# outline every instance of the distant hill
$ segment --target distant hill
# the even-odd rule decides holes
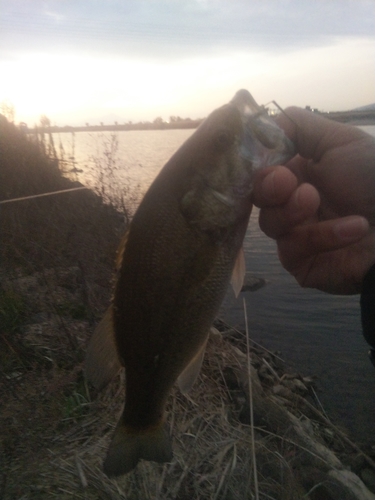
[[[353,125],[375,125],[375,103],[371,104],[346,111],[338,111],[321,113],[321,115],[325,116],[330,119],[336,121],[344,123],[349,123]]]
[[[368,111],[375,110],[375,103],[374,103],[359,107],[353,109],[353,111]]]

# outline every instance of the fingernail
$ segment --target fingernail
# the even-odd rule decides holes
[[[333,227],[334,233],[343,241],[349,242],[358,240],[365,235],[368,229],[368,223],[366,219],[362,217],[354,217],[356,218],[347,219],[338,221]]]

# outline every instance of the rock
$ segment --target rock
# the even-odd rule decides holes
[[[307,387],[306,387],[302,381],[297,378],[295,378],[291,380],[283,379],[282,384],[293,392],[295,392],[302,395],[307,393],[308,391]]]
[[[261,478],[273,479],[263,481],[260,488],[260,498],[297,500],[301,500],[304,496],[305,492],[299,480],[298,476],[295,475],[293,470],[282,456],[278,452],[277,448],[271,443],[267,443],[267,448],[258,447],[257,452],[257,466],[258,476]]]
[[[255,291],[265,286],[266,282],[263,278],[259,278],[249,274],[245,275],[244,283],[243,288],[242,286],[241,292],[250,291]]]
[[[273,394],[280,396],[287,399],[291,399],[293,396],[293,394],[291,390],[284,386],[280,384],[273,386],[272,389]]]
[[[350,472],[349,471],[331,471],[327,473],[316,467],[304,467],[299,471],[301,481],[308,493],[305,497],[311,500],[372,500],[371,497],[359,496],[350,489],[345,482],[341,480],[342,473]],[[336,478],[335,475],[336,472],[338,473]]]
[[[267,385],[272,386],[273,386],[275,382],[275,378],[268,367],[264,363],[258,370],[258,375],[260,380]]]
[[[360,476],[363,481],[370,490],[374,493],[375,493],[375,471],[371,469],[367,468],[365,468],[360,472]]]
[[[323,427],[320,431],[326,443],[333,444],[335,439],[335,435],[332,429],[327,428]]]
[[[308,377],[302,377],[302,382],[304,383],[306,387],[310,387],[315,385],[315,382],[313,377],[306,376]]]
[[[241,389],[240,388],[238,377],[234,371],[233,368],[228,366],[224,368],[223,373],[224,380],[227,387],[230,391],[233,391]]]
[[[311,438],[315,438],[314,426],[311,420],[307,418],[301,418],[300,421],[300,423],[307,435],[311,437]]]
[[[351,500],[352,498],[355,500],[375,500],[375,495],[369,491],[359,477],[352,472],[347,470],[332,470],[328,473],[330,477],[335,479],[341,484],[345,487],[347,496],[343,496],[335,497],[343,500],[347,498]]]
[[[321,466],[322,462],[325,464],[325,467],[341,469],[343,466],[340,461],[334,453],[321,443],[316,440],[316,438],[310,436],[306,431],[305,427],[302,425],[300,420],[292,414],[288,413],[291,422],[297,437],[302,446],[311,452],[311,465]]]
[[[304,397],[314,380],[310,377],[302,377],[297,373],[280,375],[280,371],[276,371],[272,357],[260,352],[258,356],[252,355],[251,377],[252,383],[252,403],[258,464],[261,476],[272,478],[275,483],[268,483],[262,492],[273,498],[324,500],[375,500],[375,495],[371,492],[375,487],[375,472],[362,457],[354,472],[348,468],[348,456],[344,456],[340,447],[340,458],[333,450],[337,437],[324,418]],[[236,412],[241,408],[239,421],[248,425],[250,421],[249,384],[247,370],[247,357],[240,349],[232,346],[232,352],[236,357],[238,368],[224,369],[226,384],[231,390],[231,397],[236,406]],[[287,454],[283,455],[283,462],[279,464],[268,456],[263,464],[261,457],[261,449],[265,442],[268,452],[275,446],[275,457],[279,452],[279,442]],[[254,366],[253,359],[257,359],[257,370]],[[294,472],[289,478],[289,471]]]
[[[300,375],[298,373],[294,372],[292,373],[286,373],[281,377],[281,381],[288,380],[292,380],[300,377]]]

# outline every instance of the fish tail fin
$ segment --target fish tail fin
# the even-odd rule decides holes
[[[117,426],[103,466],[104,471],[109,477],[118,476],[129,472],[134,469],[141,459],[158,462],[167,462],[171,461],[173,456],[170,438],[168,434],[163,421],[156,425],[145,429],[134,429],[126,426],[121,419]]]

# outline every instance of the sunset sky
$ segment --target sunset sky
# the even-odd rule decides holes
[[[293,104],[301,106],[309,105],[324,110],[346,110],[375,102],[375,0],[69,0],[0,0],[0,103],[14,105],[16,122],[25,121],[32,127],[44,113],[54,125],[72,125],[151,120],[160,115],[166,120],[172,115],[195,118],[204,116],[230,99],[239,88],[247,88],[261,105],[275,99],[283,107]]]

